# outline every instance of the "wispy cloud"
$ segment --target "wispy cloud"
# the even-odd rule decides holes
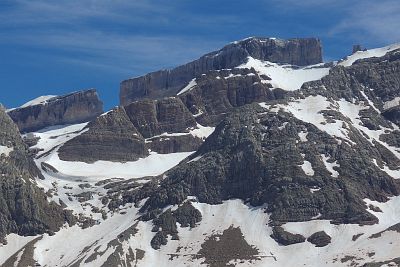
[[[339,37],[344,36],[355,41],[368,42],[376,44],[391,43],[400,41],[400,13],[400,1],[396,0],[354,0],[350,1],[346,0],[305,0],[301,1],[293,0],[267,0],[267,2],[271,1],[279,8],[288,12],[298,12],[321,15],[325,14],[331,21],[331,26],[321,34],[327,37]]]
[[[59,60],[68,63],[95,67],[108,68],[113,71],[121,71],[129,69],[133,73],[147,72],[162,67],[170,67],[171,63],[178,64],[191,60],[222,45],[226,40],[219,41],[204,39],[200,36],[175,33],[164,33],[159,29],[168,28],[171,22],[169,18],[178,13],[175,6],[171,3],[167,5],[163,1],[153,0],[117,0],[113,1],[99,0],[39,0],[35,1],[23,0],[15,0],[6,11],[0,13],[0,20],[6,22],[0,25],[0,29],[8,33],[0,35],[0,44],[8,44],[59,51]],[[199,24],[206,25],[206,20],[200,16],[186,19],[185,24]],[[152,25],[158,29],[152,32],[147,32],[141,29]],[[217,19],[230,20],[230,17],[223,16]],[[208,27],[214,27],[213,23]]]
[[[341,19],[339,23],[331,29],[330,34],[334,35],[341,34],[350,34],[354,39],[384,43],[400,42],[400,38],[400,18],[400,2],[397,0],[390,0],[372,1],[366,0],[368,1],[361,1],[356,5],[346,8],[343,19]]]

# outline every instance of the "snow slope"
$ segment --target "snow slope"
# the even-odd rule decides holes
[[[47,103],[47,101],[57,96],[55,95],[47,95],[43,96],[40,96],[34,99],[27,102],[19,107],[6,110],[9,111],[19,108],[24,108],[30,106],[38,105],[42,105],[46,103]]]
[[[285,246],[278,245],[270,236],[272,229],[268,225],[269,215],[263,211],[265,207],[253,207],[246,205],[241,200],[229,200],[220,205],[212,205],[200,203],[193,204],[202,213],[203,221],[195,228],[183,228],[178,225],[179,241],[169,239],[168,244],[159,250],[153,250],[150,246],[150,241],[154,234],[151,230],[152,224],[148,222],[136,221],[139,215],[137,209],[133,207],[127,207],[124,214],[117,214],[97,225],[86,229],[82,229],[76,226],[62,229],[53,236],[44,235],[42,239],[36,242],[34,256],[35,260],[42,266],[67,266],[71,263],[81,261],[83,266],[102,266],[115,247],[108,245],[122,233],[134,225],[138,231],[121,243],[125,252],[130,248],[134,251],[139,249],[145,251],[144,257],[136,262],[138,266],[161,266],[168,267],[199,266],[205,259],[194,257],[200,249],[204,239],[215,234],[220,234],[231,226],[240,228],[246,242],[258,249],[259,260],[232,262],[237,266],[349,266],[360,266],[366,262],[381,261],[398,257],[400,242],[400,233],[394,232],[384,232],[381,237],[371,239],[371,235],[384,230],[400,221],[400,197],[394,197],[384,204],[365,199],[366,204],[372,204],[380,208],[382,212],[369,211],[379,217],[379,224],[362,226],[349,224],[345,225],[334,225],[325,220],[314,220],[306,222],[291,222],[283,225],[284,229],[293,233],[301,234],[306,237],[317,231],[324,231],[332,237],[332,242],[326,247],[318,248],[308,242]],[[13,252],[30,239],[26,238],[22,239],[15,235],[9,235],[9,243],[4,248]],[[353,241],[354,235],[361,235]],[[347,256],[355,257],[347,260]],[[94,254],[98,257],[89,257]]]
[[[1,146],[0,147],[0,156],[3,155],[7,157],[9,156],[9,155],[14,149],[13,147]]]
[[[393,51],[397,49],[400,49],[400,43],[396,43],[398,44],[395,44],[380,48],[365,50],[367,51],[359,51],[347,57],[343,60],[338,63],[338,65],[341,65],[347,67],[352,65],[356,60],[361,59],[375,57],[381,57],[385,55],[389,52]]]
[[[240,68],[253,68],[261,75],[265,75],[271,78],[272,80],[267,82],[271,83],[274,88],[280,88],[288,91],[292,91],[300,89],[303,83],[310,81],[318,80],[325,76],[329,73],[329,67],[325,67],[321,64],[299,68],[295,66],[287,65],[279,65],[279,64],[266,61],[262,61],[248,56],[247,62],[237,67]]]

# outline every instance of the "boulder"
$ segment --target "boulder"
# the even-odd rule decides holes
[[[278,243],[285,246],[294,244],[298,243],[302,243],[306,241],[305,237],[299,234],[295,234],[285,231],[283,227],[277,226],[276,225],[273,229],[273,234],[272,232],[271,238],[272,238]]]
[[[324,247],[331,243],[331,238],[328,234],[323,231],[320,231],[313,234],[309,237],[308,236],[307,241],[313,244],[317,247]]]

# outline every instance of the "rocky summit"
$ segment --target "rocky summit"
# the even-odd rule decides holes
[[[229,44],[196,60],[170,70],[162,70],[121,82],[120,106],[103,113],[101,102],[94,90],[80,92],[61,97],[43,96],[7,113],[0,109],[0,145],[1,175],[0,202],[0,265],[9,266],[199,266],[397,266],[400,262],[400,44],[374,49],[355,49],[352,54],[332,62],[322,62],[321,42],[316,38],[288,40],[252,37]]]
[[[73,124],[92,120],[103,112],[103,104],[99,99],[98,95],[95,89],[76,92],[62,96],[56,96],[40,97],[27,103],[20,107],[8,111],[9,115],[17,125],[21,132],[27,132],[41,129],[42,128],[55,125],[69,124]]]
[[[192,79],[211,70],[231,69],[245,62],[248,56],[261,60],[270,62],[303,66],[316,64],[322,62],[322,50],[320,40],[315,38],[305,39],[293,39],[285,40],[273,38],[259,38],[254,37],[232,43],[217,51],[205,55],[199,59],[178,67],[171,70],[163,70],[151,73],[144,76],[130,79],[121,82],[120,97],[120,101],[121,105],[126,105],[135,100],[148,97],[153,98],[157,98],[174,95]]]

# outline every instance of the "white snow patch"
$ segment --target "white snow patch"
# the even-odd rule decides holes
[[[40,153],[39,156],[64,143],[88,130],[83,128],[89,123],[79,123],[81,124],[65,125],[60,125],[48,127],[33,133],[34,136],[40,138],[37,144],[33,148],[43,149],[43,152]]]
[[[394,170],[390,169],[387,165],[383,165],[383,168],[379,167],[379,166],[376,159],[373,159],[372,162],[379,168],[383,171],[387,173],[390,176],[395,179],[400,179],[400,169]]]
[[[1,146],[0,147],[0,155],[5,155],[7,158],[9,155],[14,149],[13,147]]]
[[[308,140],[307,138],[308,132],[307,132],[302,131],[298,133],[298,135],[300,139],[301,142],[307,142]]]
[[[91,163],[64,161],[60,160],[57,153],[53,153],[45,158],[45,162],[56,168],[59,172],[66,176],[75,177],[85,177],[87,181],[92,181],[115,177],[122,178],[139,178],[147,176],[156,176],[161,174],[173,167],[188,156],[194,152],[185,152],[166,154],[158,154],[152,151],[149,156],[132,162],[125,162],[125,163],[105,161],[98,161]]]
[[[147,142],[150,142],[152,139],[160,137],[166,137],[183,136],[191,134],[192,136],[197,137],[203,139],[207,138],[215,129],[215,127],[211,127],[203,126],[199,124],[197,124],[196,128],[191,128],[190,127],[189,132],[179,133],[168,133],[166,132],[156,136],[146,139]]]
[[[13,108],[6,111],[9,111],[20,108],[24,108],[30,106],[39,105],[43,105],[47,103],[48,101],[49,100],[55,97],[58,97],[55,95],[47,95],[43,96],[40,96],[34,99],[29,101],[17,108]]]
[[[386,110],[400,105],[400,97],[395,97],[395,98],[389,101],[386,101],[383,106],[383,109]]]
[[[278,128],[279,130],[283,130],[286,126],[288,123],[289,122],[283,122],[282,126],[279,126]]]
[[[352,142],[348,136],[348,130],[343,127],[344,122],[340,120],[337,120],[333,123],[327,123],[321,111],[335,108],[332,103],[328,101],[325,97],[319,95],[317,96],[310,96],[305,98],[290,102],[286,105],[278,104],[277,108],[293,114],[297,118],[305,122],[313,124],[322,131],[324,131],[333,136],[338,138],[348,140],[351,144]],[[266,107],[262,105],[260,106]]]
[[[203,125],[197,124],[197,128],[194,129],[190,131],[190,135],[191,134],[195,137],[196,137],[204,139],[206,138],[214,132],[215,128],[216,127],[201,126]]]
[[[317,192],[318,191],[322,189],[319,187],[312,187],[314,188],[310,188],[310,192],[313,193]]]
[[[319,66],[321,65],[309,66],[300,68],[289,65],[279,65],[279,64],[266,61],[262,61],[251,57],[248,57],[247,63],[241,65],[236,68],[246,68],[250,69],[253,68],[260,74],[265,75],[271,78],[271,81],[267,81],[275,88],[280,88],[289,91],[300,89],[303,84],[310,81],[318,80],[330,73],[329,72],[330,68],[326,68]]]
[[[194,158],[189,161],[188,162],[188,163],[193,162],[195,162],[201,159],[202,157],[203,156],[198,156]]]
[[[334,171],[334,167],[340,167],[340,165],[336,162],[338,161],[333,162],[329,162],[327,161],[331,158],[327,156],[323,154],[322,153],[321,157],[324,164],[327,170],[330,172],[332,177],[336,178],[340,175],[339,174],[335,169]]]
[[[360,90],[360,92],[364,98],[365,98],[368,103],[376,112],[380,114],[381,112],[380,113],[379,109],[376,108],[374,104],[368,97],[365,93],[364,91]],[[400,98],[399,99],[400,101]]]
[[[6,236],[7,243],[6,245],[2,244],[0,244],[0,265],[4,263],[7,259],[18,251],[22,248],[28,243],[36,238],[38,236],[25,236],[27,237],[16,235],[18,234],[10,234]]]
[[[356,60],[360,59],[376,57],[381,57],[385,56],[388,52],[398,49],[400,49],[400,43],[396,44],[380,48],[372,49],[364,51],[359,51],[347,57],[343,60],[338,63],[338,65],[341,65],[347,67],[352,65]]]
[[[314,174],[314,171],[310,162],[305,160],[304,161],[302,165],[300,165],[306,175],[311,176],[315,175]]]
[[[182,90],[181,88],[181,91],[176,94],[179,95],[191,90],[192,89],[197,85],[196,80],[196,78],[192,79]]]

